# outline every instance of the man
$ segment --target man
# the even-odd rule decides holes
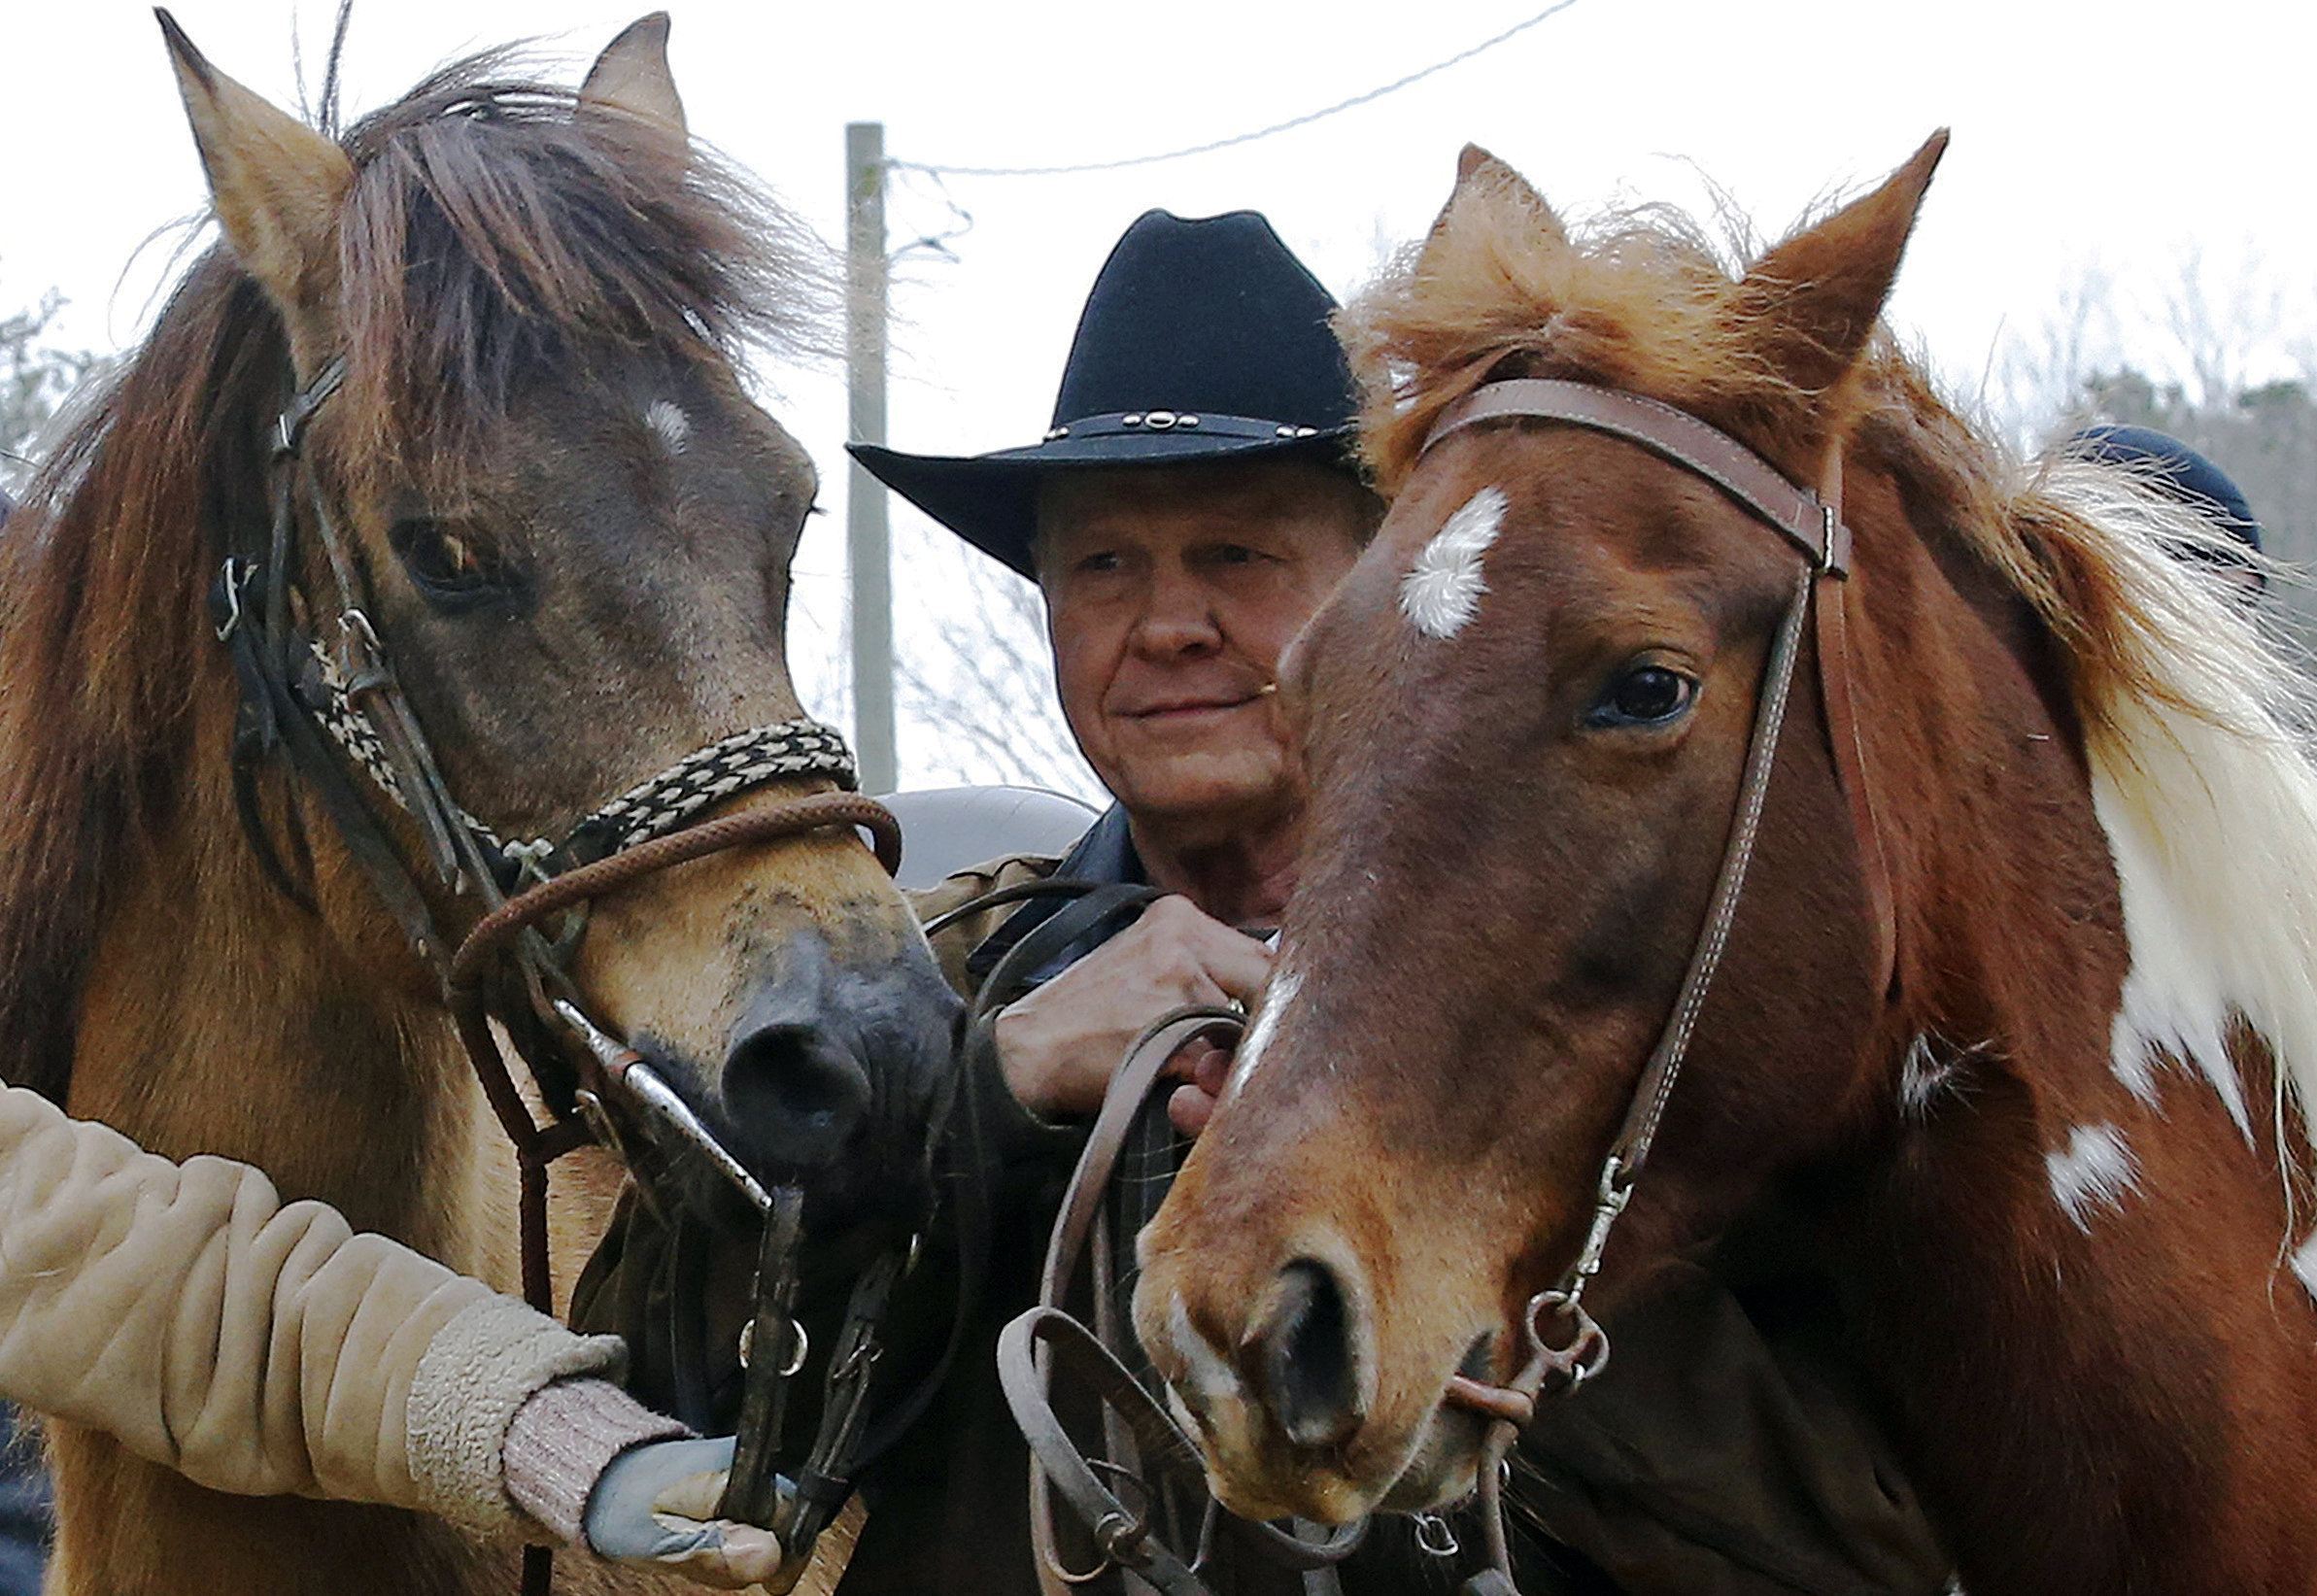
[[[1326,323],[1334,303],[1261,220],[1246,212],[1194,222],[1154,211],[1129,228],[1096,281],[1068,361],[1050,430],[1039,444],[961,460],[854,446],[868,469],[977,547],[1038,583],[1046,599],[1059,693],[1073,734],[1117,801],[1062,861],[1010,861],[958,877],[924,906],[944,909],[987,888],[1046,873],[1098,882],[1144,882],[1170,893],[1114,934],[1101,925],[1043,947],[1066,911],[1047,901],[955,928],[937,942],[953,978],[968,982],[1026,962],[1029,990],[983,1019],[967,1041],[966,1077],[1005,1172],[990,1292],[999,1318],[1028,1300],[1040,1240],[1079,1138],[1069,1127],[1094,1110],[1125,1049],[1150,1020],[1182,1002],[1253,1002],[1269,972],[1268,934],[1291,891],[1304,804],[1295,749],[1272,693],[1285,645],[1358,556],[1379,516],[1347,454],[1357,395]],[[1621,1358],[1590,1387],[1580,1418],[1559,1415],[1522,1441],[1516,1518],[1580,1549],[1529,1536],[1519,1562],[1526,1596],[1577,1591],[1759,1596],[1799,1590],[1927,1595],[1945,1587],[1947,1565],[1854,1392],[1823,1351],[1823,1311],[1759,1247],[1742,1257],[1668,1268],[1616,1330]],[[959,1480],[976,1454],[961,1445],[951,1469],[947,1523],[1019,1514],[1019,1469],[987,1467],[989,1408],[962,1395],[945,1422],[979,1437],[982,1480]],[[1459,1563],[1421,1570],[1405,1524],[1384,1529],[1343,1575],[1347,1591],[1446,1587]],[[1210,1109],[1229,1061],[1203,1048],[1176,1060],[1176,1125],[1194,1135]],[[914,1535],[929,1561],[892,1589],[997,1589],[1001,1576],[939,1568],[938,1530]],[[898,1488],[887,1520],[925,1522]],[[986,1498],[961,1511],[960,1492],[978,1485]]]
[[[1352,563],[1381,513],[1355,474],[1347,449],[1356,404],[1350,372],[1327,323],[1335,302],[1252,212],[1190,221],[1153,211],[1129,227],[1094,285],[1063,380],[1051,428],[1042,443],[970,459],[912,457],[863,445],[853,451],[873,473],[1005,565],[1038,582],[1046,600],[1062,705],[1081,750],[1117,801],[1058,868],[1068,878],[1148,883],[1172,893],[1127,930],[1084,951],[998,1016],[991,1040],[1013,1101],[1041,1119],[1091,1113],[1129,1041],[1152,1016],[1184,1002],[1252,1002],[1269,974],[1268,934],[1285,905],[1303,813],[1293,754],[1275,709],[1276,667],[1287,641]],[[1220,1083],[1221,1057],[1210,1049],[1180,1062],[1179,1124],[1200,1124]],[[1022,910],[975,956],[976,974],[1058,905]],[[981,879],[967,878],[945,896],[963,899]]]
[[[985,913],[936,938],[946,971],[968,991],[995,974],[1015,998],[972,1027],[961,1063],[995,1206],[983,1320],[929,1428],[956,1440],[911,1478],[883,1480],[846,1587],[881,1592],[1032,1590],[1022,1501],[1026,1453],[990,1377],[995,1328],[1035,1298],[1039,1259],[1080,1137],[1129,1044],[1153,1017],[1185,1003],[1253,1002],[1270,974],[1269,936],[1290,891],[1303,816],[1300,772],[1273,693],[1284,646],[1356,559],[1381,513],[1348,453],[1356,403],[1348,367],[1328,324],[1335,302],[1258,216],[1245,212],[1195,221],[1153,211],[1131,225],[1097,277],[1078,325],[1049,428],[1040,443],[965,460],[854,446],[867,468],[983,551],[1041,588],[1063,708],[1079,746],[1116,800],[1063,859],[1011,859],[956,876],[918,903],[929,917],[995,888],[1052,874],[1077,881],[1148,885],[1168,893],[1128,924],[1122,914],[1088,927],[1059,900]],[[1197,1045],[1175,1058],[1176,1124],[1193,1131],[1210,1109],[1228,1060]],[[956,1523],[1015,1525],[1005,1567],[976,1567],[940,1534]]]

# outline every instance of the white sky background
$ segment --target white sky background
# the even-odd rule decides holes
[[[1817,200],[1880,178],[1940,124],[1955,129],[1891,311],[1960,392],[1975,392],[2006,339],[2034,341],[2088,273],[2110,285],[2093,309],[2130,328],[2162,325],[2164,296],[2192,260],[2210,292],[2257,307],[2256,378],[2317,363],[2317,199],[2306,179],[2317,11],[2296,3],[1969,0],[1902,8],[1851,0],[1584,0],[1490,52],[1373,104],[1249,146],[1174,162],[1067,178],[947,178],[947,194],[973,219],[949,258],[914,251],[898,265],[890,439],[903,449],[959,454],[1029,442],[1041,433],[1081,297],[1116,234],[1153,205],[1190,216],[1253,206],[1340,295],[1431,220],[1466,140],[1484,144],[1526,173],[1567,217],[1640,198],[1706,208],[1709,177],[1773,238]],[[934,164],[1015,166],[1107,160],[1207,142],[1318,109],[1462,51],[1542,9],[1546,0],[1462,0],[1448,4],[894,3],[673,0],[672,62],[696,132],[760,175],[831,241],[842,241],[842,124],[882,119],[889,156]],[[134,341],[156,300],[175,235],[138,251],[154,229],[200,209],[205,193],[155,25],[145,8],[119,0],[1,0],[0,315],[60,288],[73,301],[51,341],[105,351]],[[369,0],[358,6],[347,55],[345,104],[356,115],[397,95],[433,63],[480,46],[543,37],[566,63],[566,81],[635,13],[616,6],[491,0]],[[778,412],[820,464],[826,508],[801,553],[792,653],[807,699],[840,725],[844,406],[840,370],[785,368],[763,373]],[[177,18],[219,67],[280,103],[292,104],[291,16],[317,76],[331,18],[325,0],[178,0]],[[951,540],[895,501],[902,648],[957,594]],[[931,180],[905,173],[888,202],[894,243],[959,225]],[[928,729],[903,726],[903,784],[938,764]]]

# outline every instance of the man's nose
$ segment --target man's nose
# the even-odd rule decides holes
[[[1186,573],[1161,573],[1151,582],[1142,613],[1134,631],[1134,645],[1147,656],[1172,658],[1220,649],[1224,632],[1209,586]]]

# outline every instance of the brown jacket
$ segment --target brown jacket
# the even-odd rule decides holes
[[[516,1409],[559,1376],[617,1371],[624,1352],[616,1337],[579,1337],[523,1305],[379,1235],[356,1234],[335,1210],[317,1202],[283,1203],[263,1173],[229,1160],[199,1156],[179,1164],[143,1151],[106,1125],[70,1119],[32,1091],[0,1087],[0,1396],[115,1436],[131,1450],[219,1491],[323,1496],[427,1510],[483,1534],[507,1535],[528,1526],[506,1493],[500,1452]]]

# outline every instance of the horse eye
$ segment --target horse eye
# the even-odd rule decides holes
[[[1586,725],[1598,728],[1652,727],[1666,724],[1687,712],[1696,699],[1697,682],[1662,665],[1640,665],[1622,673],[1586,717]]]
[[[415,584],[430,598],[452,602],[490,594],[509,587],[509,574],[501,562],[471,538],[427,518],[408,518],[393,524],[389,540]]]

